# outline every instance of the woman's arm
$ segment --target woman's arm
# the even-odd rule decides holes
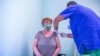
[[[53,55],[51,56],[58,56],[59,53],[61,49],[60,42],[58,36],[56,38],[57,47]]]
[[[33,50],[36,56],[42,56],[38,50],[37,46],[38,40],[36,37],[33,44]]]

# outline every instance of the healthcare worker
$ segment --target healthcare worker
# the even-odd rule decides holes
[[[55,16],[54,23],[54,27],[56,34],[58,30],[59,21],[60,22],[69,18],[70,20],[70,26],[72,31],[74,42],[75,40],[76,45],[78,50],[81,55],[87,54],[91,56],[100,56],[100,18],[94,13],[96,12],[94,12],[90,9],[81,5],[78,4],[74,1],[69,1],[67,5],[67,8],[60,13],[56,18]]]

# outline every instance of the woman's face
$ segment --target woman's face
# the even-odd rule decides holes
[[[52,22],[50,20],[46,20],[43,22],[43,26],[45,30],[50,30],[52,25]]]

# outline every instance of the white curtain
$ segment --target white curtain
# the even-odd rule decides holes
[[[40,23],[41,19],[41,8],[42,10],[41,5],[42,7],[41,2],[40,0],[0,0],[0,56],[32,56],[32,46],[33,38],[35,34],[37,31],[37,30],[41,29]]]

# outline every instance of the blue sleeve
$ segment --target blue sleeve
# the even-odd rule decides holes
[[[77,7],[73,6],[71,6],[62,11],[59,15],[65,16],[64,17],[64,19],[71,18],[69,17],[73,14]]]

